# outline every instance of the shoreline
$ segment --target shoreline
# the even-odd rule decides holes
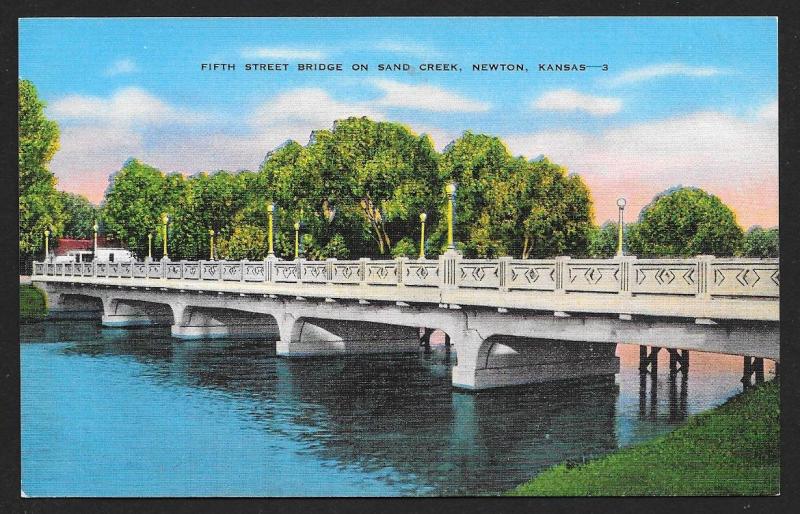
[[[667,434],[646,442],[624,448],[577,466],[563,463],[547,469],[534,478],[505,493],[511,496],[659,496],[780,495],[780,383],[778,377],[734,396],[716,408],[691,416],[686,423]]]

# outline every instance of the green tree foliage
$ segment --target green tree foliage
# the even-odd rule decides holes
[[[268,250],[267,231],[262,227],[245,224],[232,229],[230,235],[221,237],[218,244],[218,253],[221,258],[229,260],[240,260],[244,259],[255,260],[263,259],[267,254]]]
[[[524,187],[521,197],[517,200],[517,208],[522,219],[521,230],[518,229],[514,242],[522,240],[521,258],[540,258],[562,255],[585,256],[593,223],[593,206],[590,193],[587,187],[578,175],[567,175],[565,169],[545,159],[534,163],[526,162],[520,163],[517,174]]]
[[[588,256],[592,258],[610,258],[616,255],[618,242],[618,223],[608,221],[599,227],[595,227],[590,231],[589,240],[587,251]],[[626,225],[625,230],[629,232],[632,225]]]
[[[59,192],[59,195],[65,219],[63,233],[65,237],[84,239],[92,238],[94,233],[93,228],[94,222],[99,218],[100,210],[84,196],[66,192]]]
[[[166,175],[162,172],[135,159],[129,159],[124,165],[121,170],[111,177],[111,182],[106,194],[102,212],[104,223],[104,230],[106,235],[142,256],[147,254],[147,235],[153,234],[153,256],[159,255],[162,240],[161,215],[165,211],[170,217],[169,235],[175,226],[175,215],[184,195],[186,182],[183,176],[179,174]],[[170,236],[168,240],[171,257],[180,255],[175,241]]]
[[[455,238],[460,249],[468,256],[489,257],[513,255],[525,258],[554,256],[560,254],[583,255],[586,251],[590,231],[593,225],[593,211],[590,193],[580,177],[567,174],[565,169],[545,159],[535,162],[511,157],[501,140],[495,137],[466,132],[449,146],[440,160],[439,174],[443,181],[453,181],[458,185],[455,206]],[[447,202],[440,201],[442,215],[438,226],[431,235],[431,247],[444,250],[447,227],[444,214]]]
[[[18,159],[19,179],[19,245],[20,256],[27,258],[37,257],[43,251],[45,230],[50,229],[52,239],[62,233],[64,219],[60,199],[55,188],[56,179],[48,169],[48,165],[59,146],[59,130],[57,124],[44,116],[44,103],[39,99],[35,86],[29,80],[19,80],[19,106],[18,117],[19,139]]]
[[[748,230],[743,239],[740,253],[745,256],[749,257],[766,258],[775,258],[779,257],[779,233],[778,228],[763,229],[761,226],[754,226]]]
[[[292,142],[270,155],[262,166],[263,182],[281,212],[281,233],[293,233],[293,223],[302,218],[305,232],[313,236],[312,248],[306,249],[309,254],[316,248],[323,248],[338,234],[347,241],[350,254],[372,256],[388,256],[396,242],[416,232],[419,212],[434,213],[439,199],[440,183],[437,175],[436,154],[428,137],[415,135],[401,124],[372,121],[366,118],[350,118],[336,122],[332,130],[314,131],[311,142],[305,149]],[[281,245],[284,252],[286,244]]]
[[[634,228],[626,233],[630,252],[640,257],[683,256],[692,256],[702,254],[710,254],[718,256],[730,256],[735,253],[742,241],[743,233],[736,221],[734,213],[717,197],[697,188],[681,187],[656,196],[652,202],[641,211],[639,221]]]
[[[175,206],[173,227],[171,233],[171,246],[176,257],[189,259],[208,258],[210,246],[209,229],[214,230],[218,241],[222,241],[232,236],[234,224],[246,224],[250,221],[237,215],[248,205],[248,190],[255,180],[255,175],[249,172],[231,173],[222,170],[210,174],[204,172],[185,179],[183,193]],[[240,236],[237,244],[243,243]]]

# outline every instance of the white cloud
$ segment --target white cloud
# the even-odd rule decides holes
[[[432,139],[435,149],[440,152],[450,143],[461,136],[462,132],[454,131],[432,126],[419,125],[413,124],[408,125],[417,135],[426,134]]]
[[[295,139],[305,144],[312,130],[331,127],[335,120],[352,116],[367,116],[377,121],[385,117],[381,111],[375,109],[370,102],[345,102],[334,99],[322,88],[299,88],[280,94],[263,103],[255,109],[249,120],[250,125],[256,133],[263,135],[262,139],[278,145],[287,139]]]
[[[435,86],[420,84],[416,85],[406,84],[397,81],[386,79],[376,79],[371,82],[384,92],[384,96],[378,99],[376,103],[383,106],[438,112],[484,112],[490,109],[490,103],[473,100]]]
[[[108,182],[108,175],[120,169],[126,158],[140,155],[144,148],[142,134],[125,126],[92,125],[88,126],[62,126],[60,136],[60,149],[54,156],[51,167],[59,181],[59,189],[85,194],[94,202],[101,201]]]
[[[126,58],[117,61],[107,67],[104,73],[107,76],[114,76],[122,74],[128,74],[138,72],[138,67],[136,63],[130,59]]]
[[[541,154],[579,174],[586,180],[594,196],[599,221],[613,218],[615,211],[614,201],[619,194],[628,197],[631,215],[635,215],[656,193],[678,184],[701,187],[717,194],[737,211],[740,222],[745,226],[758,223],[769,226],[777,224],[778,140],[778,127],[775,119],[766,117],[739,117],[717,112],[699,112],[667,119],[634,124],[605,131],[598,134],[571,130],[541,132],[503,137],[513,153],[531,157]],[[770,112],[770,103],[763,111]]]
[[[573,90],[565,89],[547,92],[529,104],[533,108],[542,110],[563,111],[584,111],[596,116],[606,116],[619,112],[622,106],[622,101],[618,98],[594,96],[583,94]]]
[[[760,118],[765,119],[776,121],[778,120],[779,107],[778,106],[778,101],[777,99],[759,108],[756,112],[756,116]]]
[[[667,76],[704,77],[714,76],[723,73],[723,70],[713,67],[704,67],[690,66],[679,63],[662,63],[628,70],[606,81],[609,86],[617,86],[636,83]]]
[[[48,109],[48,113],[64,121],[93,122],[99,122],[123,125],[139,123],[152,124],[178,123],[183,124],[199,122],[208,119],[205,115],[185,109],[172,106],[144,90],[134,87],[130,87],[119,90],[110,97],[106,98],[80,95],[70,95],[55,101]]]
[[[319,50],[284,47],[260,47],[258,48],[246,48],[240,51],[241,57],[246,58],[274,59],[291,60],[321,60],[326,58],[327,54],[326,52]]]

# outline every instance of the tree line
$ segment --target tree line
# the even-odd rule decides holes
[[[295,223],[299,223],[303,253],[310,259],[407,256],[419,255],[420,213],[426,213],[425,255],[434,257],[446,249],[446,184],[455,183],[455,242],[465,257],[515,256],[525,258],[543,258],[558,255],[609,257],[616,253],[616,223],[595,226],[591,194],[581,177],[544,158],[533,161],[511,155],[500,138],[468,131],[438,153],[427,135],[417,135],[402,124],[353,117],[336,121],[332,129],[314,131],[307,146],[291,140],[268,154],[257,171],[199,173],[188,177],[178,173],[166,173],[138,160],[130,159],[112,176],[101,207],[95,207],[83,197],[57,191],[48,163],[58,148],[58,126],[44,116],[44,107],[30,81],[20,80],[20,255],[40,257],[45,228],[54,236],[91,237],[94,220],[99,219],[102,233],[110,240],[133,250],[141,257],[147,255],[149,235],[156,259],[162,246],[161,214],[168,214],[168,253],[172,259],[208,258],[210,247],[210,230],[214,230],[218,257],[230,259],[262,259],[267,253],[267,204],[274,204],[275,250],[278,257],[293,259]],[[723,255],[778,256],[777,229],[742,231],[732,211],[714,196],[695,188],[678,188],[657,196],[634,223],[626,225],[626,253],[642,256]]]

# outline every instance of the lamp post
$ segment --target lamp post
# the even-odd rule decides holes
[[[299,238],[300,222],[298,221],[294,223],[295,235],[295,259],[296,261],[299,257]]]
[[[163,226],[163,255],[162,260],[168,260],[167,242],[168,232],[168,228],[167,230],[169,218],[167,213],[163,213],[161,218]]]
[[[446,187],[446,191],[448,195],[447,220],[448,224],[448,231],[447,235],[448,249],[455,249],[453,237],[454,213],[454,205],[456,186],[454,183],[449,183]]]
[[[273,236],[273,221],[274,209],[275,207],[273,203],[269,203],[267,207],[268,219],[268,257],[274,257]]]
[[[214,238],[215,233],[213,229],[209,229],[208,231],[210,238],[210,260],[214,261],[215,257]]]
[[[425,236],[425,224],[427,216],[426,213],[420,213],[419,217],[421,225],[420,246],[419,257],[420,260],[425,259],[425,252],[424,248]]]
[[[97,259],[96,258],[96,253],[98,245],[97,241],[98,239],[98,234],[99,226],[97,221],[96,219],[93,225],[93,260]]]
[[[625,198],[620,198],[616,201],[619,209],[618,220],[618,233],[617,256],[619,257],[623,256],[623,249],[624,219],[623,215],[626,202]]]
[[[45,229],[44,234],[45,251],[45,255],[44,260],[47,261],[49,260],[49,237],[50,233],[49,229]]]
[[[153,235],[152,233],[148,233],[148,261],[152,261],[152,241]]]

